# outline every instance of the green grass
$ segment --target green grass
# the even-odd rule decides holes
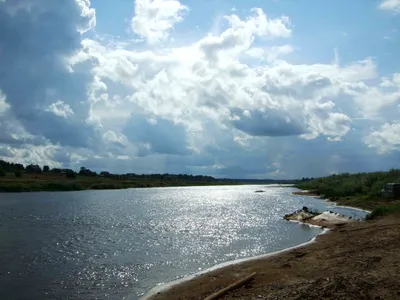
[[[372,210],[373,211],[366,216],[366,220],[372,220],[389,215],[393,214],[400,213],[400,203],[391,203],[393,204],[383,205],[379,206]]]

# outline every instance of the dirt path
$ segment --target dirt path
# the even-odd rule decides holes
[[[256,271],[257,274],[252,282],[219,299],[313,299],[330,299],[335,300],[346,299],[400,299],[400,214],[371,222],[360,222],[345,224],[336,227],[327,234],[318,237],[315,243],[268,258],[250,261],[240,264],[234,265],[199,276],[192,280],[177,286],[163,293],[155,295],[150,299],[156,300],[203,299],[211,294]]]

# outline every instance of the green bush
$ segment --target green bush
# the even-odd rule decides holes
[[[400,182],[400,170],[393,169],[387,172],[360,173],[354,174],[345,173],[301,182],[295,186],[301,189],[311,190],[319,194],[323,194],[327,197],[340,197],[367,196],[370,198],[376,198],[380,196],[380,192],[384,185],[389,182]]]

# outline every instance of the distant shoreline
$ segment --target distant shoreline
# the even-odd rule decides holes
[[[0,183],[0,193],[12,193],[35,192],[59,192],[74,191],[97,190],[120,190],[134,188],[149,188],[172,187],[206,186],[241,185],[237,183],[191,183],[193,184],[185,183],[167,185],[169,184],[156,184],[152,182],[147,183],[111,182],[78,182],[74,181],[50,182],[20,182],[9,184]]]
[[[263,185],[282,187],[291,187],[295,185],[291,184],[263,183],[255,183],[235,181],[234,180],[230,181],[226,180],[221,181],[217,180],[209,182],[205,181],[203,182],[181,181],[160,182],[159,180],[125,180],[101,178],[90,179],[79,177],[76,179],[67,179],[50,181],[48,180],[35,179],[3,180],[0,179],[0,193],[12,193],[35,192],[59,192],[74,191],[97,190],[114,190],[136,188],[149,188],[172,187],[185,187],[208,186],[227,186],[250,185],[258,186]]]

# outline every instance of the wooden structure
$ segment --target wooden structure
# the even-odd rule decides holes
[[[399,198],[400,196],[400,183],[387,183],[381,191],[381,195],[387,198]]]

